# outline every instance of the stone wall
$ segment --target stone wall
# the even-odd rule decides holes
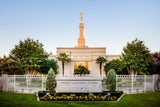
[[[63,92],[102,92],[102,82],[103,78],[101,77],[56,77],[57,84],[56,91],[56,92],[60,92],[58,93]]]

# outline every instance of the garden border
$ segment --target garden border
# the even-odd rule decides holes
[[[123,93],[116,101],[118,101],[125,95],[127,95]],[[41,101],[40,100],[38,93],[39,92],[36,93],[37,101]],[[62,101],[53,101],[56,102],[64,102]],[[71,101],[74,102],[81,102],[79,101]],[[87,102],[86,100],[85,102]],[[68,102],[68,101],[67,100],[67,102]]]

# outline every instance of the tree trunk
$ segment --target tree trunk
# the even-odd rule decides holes
[[[101,71],[102,65],[100,62],[100,77],[102,75]]]
[[[137,71],[135,71],[134,74],[137,75]]]
[[[130,75],[134,75],[134,70],[132,69],[127,69],[129,74]]]
[[[62,62],[62,66],[63,76],[64,78],[64,62]]]

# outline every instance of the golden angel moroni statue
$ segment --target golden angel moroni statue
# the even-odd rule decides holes
[[[83,13],[80,14],[81,18],[81,22],[82,21],[82,17]]]

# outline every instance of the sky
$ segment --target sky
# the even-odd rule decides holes
[[[18,45],[20,40],[24,40],[30,38],[35,40],[39,40],[44,46],[43,48],[50,53],[56,54],[56,47],[73,47],[77,45],[77,40],[79,36],[79,32],[80,14],[82,11],[83,15],[84,31],[84,35],[86,42],[86,46],[91,47],[106,47],[106,55],[120,55],[127,43],[132,41],[136,38],[143,41],[150,51],[151,52],[160,52],[160,0],[0,0],[0,58],[4,55],[8,56],[11,50],[14,49],[15,45]]]

